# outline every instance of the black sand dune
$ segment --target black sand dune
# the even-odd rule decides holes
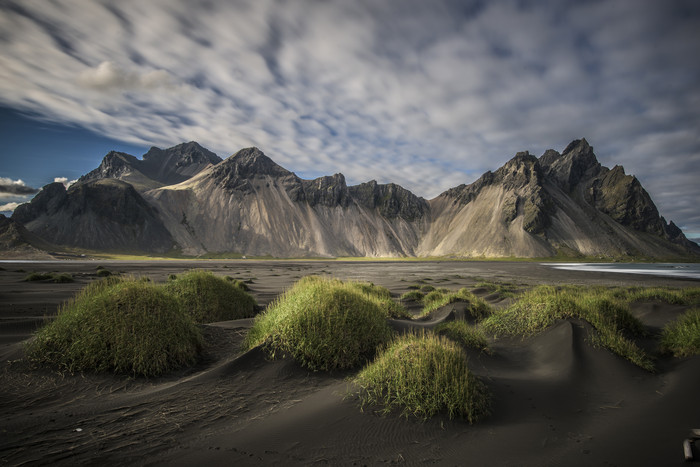
[[[217,323],[204,327],[208,345],[198,367],[158,379],[132,380],[110,375],[58,375],[47,370],[31,369],[22,358],[22,343],[36,322],[41,300],[50,315],[62,298],[94,278],[86,275],[71,284],[22,283],[23,275],[5,264],[0,272],[1,323],[0,458],[7,465],[34,464],[283,465],[375,465],[379,464],[496,465],[684,465],[682,443],[692,428],[700,428],[700,357],[658,360],[658,373],[648,373],[604,349],[594,348],[589,342],[590,326],[582,321],[561,321],[534,337],[498,339],[490,343],[492,354],[470,352],[470,368],[484,380],[493,394],[491,415],[475,425],[441,416],[425,421],[359,410],[346,378],[354,373],[311,373],[287,358],[270,362],[259,349],[243,353],[238,349],[251,320]],[[529,284],[564,283],[623,285],[694,285],[698,282],[619,275],[591,275],[551,270],[532,263],[236,263],[197,263],[218,273],[252,280],[251,290],[264,305],[300,276],[312,273],[375,281],[398,295],[418,281],[451,288],[474,285],[477,277]],[[632,310],[653,332],[683,311],[683,307],[643,302]],[[193,266],[176,263],[121,263],[106,266],[163,280],[169,275]],[[91,271],[95,264],[61,264],[21,265],[23,269]],[[458,303],[419,324],[428,327],[460,315]],[[60,295],[49,301],[46,295],[61,287]]]

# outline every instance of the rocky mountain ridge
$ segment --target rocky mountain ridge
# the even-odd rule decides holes
[[[349,187],[342,173],[306,181],[279,165],[256,148],[244,148],[224,161],[192,141],[164,150],[153,148],[140,160],[129,154],[110,152],[99,166],[66,191],[60,184],[47,185],[30,203],[18,207],[12,218],[41,238],[50,238],[55,243],[96,250],[164,252],[174,250],[189,255],[233,252],[248,255],[268,255],[284,257],[321,256],[363,256],[544,257],[556,255],[679,257],[700,252],[673,223],[667,224],[638,180],[619,166],[609,169],[600,164],[586,139],[572,141],[561,153],[549,149],[540,158],[521,151],[497,170],[483,174],[476,182],[455,187],[428,201],[397,185],[368,182]]]

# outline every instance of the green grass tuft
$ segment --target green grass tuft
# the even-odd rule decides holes
[[[686,357],[696,355],[700,355],[700,309],[692,309],[687,311],[676,320],[665,327],[662,332],[660,345],[662,352],[672,354],[677,357]]]
[[[485,288],[490,292],[498,295],[502,298],[512,298],[517,296],[518,288],[516,284],[505,282],[500,282],[488,281],[482,280],[475,285],[476,288]]]
[[[447,413],[450,418],[459,417],[465,418],[472,424],[488,413],[489,401],[488,392],[484,384],[468,370],[466,353],[460,346],[446,338],[430,333],[419,335],[406,334],[396,339],[356,376],[354,382],[359,388],[359,395],[362,406],[375,405],[382,406],[385,413],[398,409],[405,416],[413,415],[420,418],[426,419],[440,412]]]
[[[361,365],[374,356],[376,349],[391,338],[392,332],[386,322],[387,310],[382,299],[377,297],[381,292],[362,284],[312,276],[301,279],[268,307],[266,311],[257,317],[245,340],[248,349],[262,344],[273,357],[278,353],[291,355],[298,362],[309,369],[326,371],[352,368]]]
[[[24,278],[24,281],[30,282],[33,281],[49,281],[57,283],[68,283],[75,282],[73,278],[70,274],[64,273],[59,274],[57,273],[41,273],[33,272]]]
[[[410,290],[402,295],[400,298],[401,301],[411,301],[422,302],[424,295],[423,293],[417,290]]]
[[[112,276],[112,272],[102,267],[98,267],[97,273],[96,273],[98,277],[107,277]]]
[[[70,283],[74,282],[74,278],[70,274],[64,273],[60,273],[62,274],[54,274],[53,277],[53,282],[58,283]]]
[[[225,278],[224,279],[230,282],[235,286],[245,291],[250,291],[250,287],[247,284],[247,283],[239,279],[234,278],[230,276],[225,276]]]
[[[485,334],[479,329],[463,321],[451,321],[439,324],[434,330],[437,334],[442,335],[468,348],[486,352],[488,352],[488,341]]]
[[[239,285],[235,283],[216,276],[212,273],[199,270],[193,270],[180,275],[169,281],[164,286],[166,291],[181,301],[186,312],[190,313],[194,320],[199,323],[206,323],[252,317],[255,313],[256,305],[255,299]]]
[[[663,287],[634,287],[636,288],[616,289],[614,293],[616,297],[629,302],[660,301],[671,304],[684,305],[691,305],[695,306],[700,305],[700,287],[694,287],[679,289]]]
[[[40,273],[34,272],[27,275],[24,279],[24,281],[28,282],[37,281],[42,281],[51,279],[54,276],[50,273]]]
[[[82,371],[111,371],[128,375],[157,376],[193,363],[201,347],[202,341],[201,334],[190,317],[185,314],[176,299],[170,296],[161,288],[133,279],[114,280],[108,279],[95,282],[89,285],[62,306],[55,320],[37,332],[35,339],[28,344],[27,353],[32,362],[56,367],[61,371],[75,372]]]
[[[429,293],[423,299],[424,306],[421,315],[424,317],[429,315],[436,310],[444,306],[457,301],[463,301],[467,303],[469,312],[472,317],[478,320],[482,320],[491,313],[491,307],[482,299],[476,296],[464,287],[456,292],[451,292],[444,289],[439,289]]]

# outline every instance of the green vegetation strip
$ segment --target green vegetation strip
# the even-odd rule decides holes
[[[578,318],[589,322],[597,331],[594,342],[629,360],[639,366],[650,371],[654,369],[653,360],[630,338],[644,334],[644,328],[641,322],[631,315],[629,308],[630,302],[656,300],[674,304],[689,305],[696,304],[700,298],[700,288],[675,289],[659,288],[626,288],[581,287],[567,286],[561,287],[539,286],[524,293],[519,300],[504,310],[496,311],[481,323],[484,331],[497,335],[531,335],[548,327],[559,319]]]
[[[262,345],[273,357],[277,354],[288,354],[308,369],[326,371],[352,368],[362,365],[374,356],[377,348],[390,340],[392,333],[386,322],[386,318],[393,313],[394,305],[389,305],[390,299],[386,290],[372,285],[311,276],[301,279],[257,317],[247,336],[246,343],[248,348]]]
[[[468,370],[466,353],[457,343],[431,333],[420,335],[407,334],[396,339],[379,354],[375,361],[366,366],[353,381],[359,388],[359,395],[362,406],[377,405],[382,407],[382,411],[387,413],[397,409],[405,416],[413,415],[420,418],[426,419],[440,412],[446,412],[450,418],[459,417],[465,418],[472,424],[488,413],[489,401],[488,391],[482,382]]]
[[[30,282],[35,281],[49,281],[57,283],[69,283],[74,282],[73,278],[70,274],[64,273],[40,273],[34,272],[25,277],[24,281]]]

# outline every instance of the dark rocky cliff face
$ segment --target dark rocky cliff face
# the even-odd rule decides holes
[[[616,166],[611,170],[604,170],[587,184],[588,199],[593,206],[605,213],[621,224],[632,228],[636,230],[648,232],[660,236],[665,234],[664,222],[661,218],[657,209],[650,197],[635,177],[626,175],[622,166]]]
[[[572,141],[560,156],[556,151],[550,150],[546,152],[540,159],[540,164],[543,169],[543,173],[547,178],[561,187],[564,192],[571,193],[576,186],[583,180],[590,179],[596,176],[601,171],[601,166],[596,157],[592,148],[585,139]]]
[[[20,222],[0,214],[0,251],[7,250],[20,251],[46,249],[54,249],[54,246],[28,231]]]
[[[338,173],[332,176],[326,176],[311,180],[303,180],[302,183],[305,200],[311,206],[320,205],[330,207],[347,207],[351,202],[348,190],[344,176]]]
[[[543,187],[543,173],[537,158],[527,152],[520,152],[495,172],[487,172],[475,182],[469,185],[464,185],[448,190],[441,195],[461,204],[467,204],[472,201],[487,187],[498,186],[509,192],[502,206],[502,220],[507,223],[511,222],[521,213],[524,217],[523,228],[528,232],[534,234],[542,234],[548,225],[553,206],[550,197]]]
[[[159,218],[156,210],[148,204],[134,188],[127,183],[113,179],[101,179],[75,185],[68,190],[59,182],[48,185],[41,190],[30,203],[20,206],[13,215],[12,219],[25,225],[28,230],[42,238],[57,244],[96,250],[163,252],[170,250],[173,246],[172,237]]]
[[[352,197],[358,204],[368,209],[377,209],[381,215],[388,219],[401,218],[409,222],[412,222],[423,218],[428,213],[429,209],[428,203],[422,198],[418,197],[409,191],[398,185],[392,183],[388,184],[379,184],[373,180],[372,181],[350,187],[349,190]]]

